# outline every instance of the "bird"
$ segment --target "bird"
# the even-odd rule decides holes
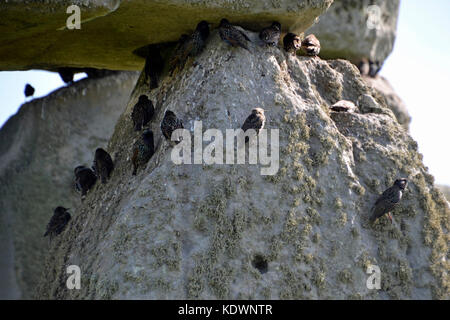
[[[73,82],[74,73],[74,68],[65,67],[63,68],[59,68],[57,71],[59,74],[61,78],[66,84],[69,83]]]
[[[268,45],[275,46],[278,44],[281,32],[281,25],[278,21],[274,21],[270,27],[263,28],[260,32],[259,37],[264,43]]]
[[[132,175],[136,175],[138,167],[144,166],[150,159],[153,155],[155,150],[154,149],[154,139],[152,130],[146,130],[142,135],[142,137],[136,141],[133,147],[133,154],[131,159],[133,166],[133,170]]]
[[[256,131],[256,135],[258,135],[261,129],[263,129],[266,121],[266,116],[265,118],[264,110],[261,108],[254,108],[251,113],[246,119],[244,123],[241,127],[245,134],[245,132],[250,129],[254,129]],[[249,140],[249,138],[247,135],[245,139],[246,144]]]
[[[292,53],[294,56],[296,53],[296,51],[300,49],[301,45],[301,40],[299,36],[293,33],[288,33],[284,36],[283,40],[284,50],[289,53]]]
[[[167,110],[161,123],[161,130],[164,136],[167,140],[171,140],[172,133],[177,129],[184,129],[183,124],[181,120],[177,118],[177,117],[173,111]],[[180,140],[176,142],[179,144]]]
[[[114,167],[114,165],[111,157],[105,150],[101,148],[97,148],[95,152],[95,155],[93,167],[95,173],[97,177],[101,179],[102,184],[105,184],[110,176],[111,173]]]
[[[320,43],[318,39],[316,38],[314,34],[310,34],[303,39],[301,43],[301,49],[309,56],[317,56],[320,52]]]
[[[155,113],[155,109],[151,100],[149,100],[147,95],[140,95],[138,102],[134,106],[131,115],[133,122],[135,132],[136,131],[140,131],[153,117]]]
[[[376,201],[373,207],[372,206],[370,221],[372,223],[387,213],[388,214],[388,218],[392,221],[391,211],[397,206],[400,201],[402,197],[402,193],[405,189],[408,182],[406,178],[396,179],[392,187],[385,190],[382,194]]]
[[[25,97],[33,96],[35,91],[34,87],[27,83],[24,90]]]
[[[331,106],[330,109],[335,112],[347,112],[352,113],[350,112],[355,112],[357,108],[353,102],[346,100],[340,100]]]
[[[69,212],[68,211],[69,209],[59,206],[58,207],[54,209],[54,213],[49,222],[47,225],[46,232],[45,231],[44,236],[45,238],[48,234],[50,237],[50,241],[51,241],[53,237],[60,234],[64,229],[67,224],[71,218],[71,216]]]
[[[358,68],[360,72],[361,75],[366,76],[368,75],[370,71],[369,62],[366,58],[362,58],[362,59],[358,64]]]
[[[170,74],[172,75],[177,67],[181,70],[185,66],[186,60],[190,57],[194,57],[200,54],[205,46],[206,41],[210,34],[209,25],[207,21],[203,20],[197,24],[195,31],[190,36],[184,35],[181,36],[175,49],[174,54],[170,62],[171,68]]]
[[[86,195],[87,193],[93,185],[95,185],[97,178],[93,170],[84,166],[78,166],[74,169],[75,177],[75,183],[77,190],[81,192],[82,200]]]
[[[158,88],[159,77],[162,72],[164,68],[164,61],[161,55],[160,50],[158,45],[148,45],[148,52],[144,68],[146,79],[150,79],[150,90]]]
[[[378,74],[382,67],[382,63],[381,63],[378,61],[370,61],[369,59],[369,70],[368,75],[373,78]]]
[[[170,69],[169,73],[171,77],[176,73],[177,69],[181,70],[184,65],[184,57],[186,57],[186,51],[188,50],[184,49],[187,47],[186,42],[191,38],[186,34],[182,34],[177,43],[173,51],[173,53],[170,61],[169,62]],[[183,66],[181,65],[182,63],[183,61]]]
[[[250,52],[248,47],[247,42],[252,42],[245,33],[232,25],[230,23],[227,19],[221,19],[219,27],[219,32],[221,39],[230,45],[234,47],[241,47],[245,49]]]

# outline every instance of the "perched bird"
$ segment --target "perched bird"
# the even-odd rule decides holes
[[[158,87],[159,78],[164,68],[164,61],[160,53],[159,45],[149,45],[148,48],[149,50],[147,55],[144,69],[145,73],[146,79],[149,79],[150,85],[150,89],[154,89]]]
[[[355,112],[357,108],[355,104],[353,102],[346,100],[340,100],[330,107],[331,110],[335,112],[347,112],[352,113],[350,112]]]
[[[261,30],[259,34],[259,38],[266,44],[268,45],[275,46],[278,44],[281,32],[281,23],[274,21],[270,27],[267,27]]]
[[[24,91],[25,97],[33,96],[35,91],[34,87],[29,84],[26,84]]]
[[[187,34],[183,34],[179,39],[173,51],[173,53],[170,61],[169,62],[170,69],[169,73],[171,78],[178,68],[180,71],[184,66],[185,60],[187,56],[186,51],[187,43],[190,38]]]
[[[301,40],[299,36],[293,33],[287,33],[283,39],[283,43],[285,51],[294,55],[296,54],[296,51],[300,49],[301,45]]]
[[[66,84],[69,83],[73,82],[74,73],[74,68],[64,67],[65,68],[60,68],[57,70],[61,78]]]
[[[161,123],[161,130],[164,136],[167,140],[171,140],[172,133],[177,129],[181,129],[184,128],[181,120],[177,118],[177,117],[173,111],[167,110]],[[179,142],[181,141],[177,141],[177,143]]]
[[[310,34],[303,39],[301,43],[301,48],[307,55],[312,56],[317,56],[320,52],[320,43],[318,39],[312,34]]]
[[[378,74],[382,67],[382,63],[381,63],[377,61],[370,61],[369,59],[369,70],[368,75],[371,77],[376,77],[377,73]]]
[[[82,200],[86,195],[87,193],[90,189],[96,182],[97,178],[95,174],[91,169],[84,166],[78,166],[74,169],[75,177],[75,183],[77,190],[81,192]]]
[[[63,207],[59,206],[58,207],[54,209],[54,213],[49,222],[47,225],[46,231],[44,235],[44,237],[48,235],[50,236],[50,240],[55,236],[60,234],[64,229],[67,224],[71,218],[71,214],[67,211],[70,210]]]
[[[155,150],[154,149],[154,142],[153,131],[147,129],[142,135],[140,139],[136,141],[133,147],[133,154],[131,159],[133,166],[133,170],[132,175],[136,175],[138,167],[143,167],[150,159],[153,155]]]
[[[370,219],[371,224],[387,213],[390,220],[392,221],[391,211],[393,210],[400,201],[402,197],[402,192],[406,187],[407,183],[407,179],[402,178],[396,180],[393,185],[393,186],[384,191],[380,197],[376,201],[372,209],[372,213]]]
[[[250,40],[246,34],[232,25],[230,23],[227,19],[222,19],[219,26],[219,32],[221,39],[230,45],[234,47],[239,46],[249,51],[250,51],[247,44]]]
[[[176,68],[183,69],[186,62],[189,57],[194,57],[200,54],[205,46],[208,37],[210,33],[209,26],[208,22],[203,20],[197,24],[196,28],[190,37],[186,35],[182,35],[178,42],[171,60],[170,62],[171,68],[170,74],[172,75]]]
[[[358,64],[358,68],[360,72],[360,74],[364,76],[368,75],[370,71],[369,62],[366,58],[362,58],[362,59]]]
[[[114,166],[111,156],[103,149],[101,148],[97,148],[95,154],[94,162],[93,167],[95,173],[98,178],[100,178],[102,183],[105,184],[109,178]]]
[[[141,95],[138,101],[133,108],[131,116],[133,123],[135,131],[139,131],[144,126],[153,118],[155,111],[152,101],[148,99],[147,95]]]
[[[252,113],[247,117],[244,123],[241,128],[245,132],[250,129],[254,129],[256,131],[256,135],[258,135],[260,130],[264,128],[265,123],[266,119],[265,117],[264,110],[261,108],[254,108],[253,110],[252,108]],[[249,140],[249,138],[247,135],[245,139],[246,144]]]

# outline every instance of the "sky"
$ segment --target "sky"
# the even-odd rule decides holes
[[[409,132],[418,143],[420,152],[424,155],[424,162],[434,176],[436,183],[450,185],[450,100],[446,93],[450,88],[450,20],[447,16],[450,12],[450,0],[401,0],[400,13],[397,28],[397,36],[393,51],[386,61],[380,74],[387,78],[397,93],[405,103],[412,118]],[[30,83],[36,90],[34,98],[42,97],[64,85],[58,74],[45,71],[32,70],[17,72],[0,72],[0,127],[4,124],[10,116],[16,113],[21,104],[25,102],[23,91],[26,83]],[[82,78],[86,74],[77,74],[75,80]]]

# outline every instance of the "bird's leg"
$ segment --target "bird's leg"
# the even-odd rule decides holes
[[[393,221],[391,213],[389,211],[388,216],[389,220],[390,218],[391,223],[393,223]]]

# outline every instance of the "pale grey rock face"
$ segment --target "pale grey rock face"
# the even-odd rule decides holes
[[[182,33],[191,33],[199,21],[206,20],[216,27],[221,19],[226,17],[233,23],[238,23],[245,27],[256,30],[271,24],[273,20],[278,20],[282,25],[284,30],[304,31],[314,23],[315,19],[329,7],[333,0],[161,0],[157,1],[81,0],[17,1],[0,2],[0,11],[2,15],[2,23],[0,27],[0,70],[54,69],[58,67],[89,67],[114,70],[140,70],[144,63],[143,58],[132,52],[149,44],[177,41]],[[81,8],[81,29],[67,30],[66,21],[73,13],[66,13],[67,8],[74,4]]]
[[[411,121],[411,117],[404,102],[402,100],[395,92],[387,79],[381,76],[373,77],[363,76],[364,80],[371,86],[381,94],[384,98],[387,105],[393,112],[398,122],[407,130],[409,130],[409,125]]]
[[[320,16],[317,23],[307,30],[305,34],[313,33],[318,37],[321,43],[321,57],[329,59],[343,58],[351,61],[356,64],[364,58],[368,59],[372,61],[383,62],[392,50],[396,35],[396,31],[399,7],[400,0],[335,0],[326,13]],[[378,11],[372,7],[372,10],[367,8],[374,5],[378,7]]]
[[[43,98],[35,99],[23,105],[17,113],[0,130],[0,235],[4,240],[0,247],[0,298],[31,298],[44,267],[45,255],[49,249],[48,239],[42,236],[55,207],[60,206],[71,208],[70,213],[81,203],[80,194],[75,191],[73,169],[79,165],[91,166],[96,148],[106,146],[118,118],[124,109],[139,74],[131,72],[125,72],[98,79],[85,79],[56,91]]]
[[[159,88],[150,92],[140,78],[106,148],[115,158],[115,169],[107,184],[96,187],[83,202],[73,208],[73,218],[66,229],[50,247],[36,297],[43,299],[125,299],[129,298],[168,299],[250,299],[346,299],[449,298],[446,259],[448,248],[445,231],[449,229],[449,208],[441,193],[433,186],[433,178],[426,172],[415,142],[397,122],[393,113],[364,81],[355,66],[344,60],[325,61],[318,58],[294,57],[277,48],[252,47],[251,52],[232,48],[220,40],[218,33],[214,31],[201,55],[174,78],[163,75]],[[261,176],[260,165],[176,165],[171,160],[172,145],[163,138],[159,126],[166,109],[173,110],[192,134],[194,120],[203,120],[203,129],[238,129],[254,107],[263,107],[267,119],[265,129],[280,129],[280,168],[275,176]],[[145,92],[155,104],[156,114],[149,126],[155,133],[156,154],[136,176],[132,176],[131,149],[139,134],[134,132],[130,113],[139,96]],[[367,225],[371,206],[381,193],[400,176],[410,180],[401,203],[393,213],[394,225],[382,218],[374,227]],[[75,264],[82,268],[81,290],[66,290],[66,266]],[[372,264],[379,266],[381,273],[381,290],[367,289],[367,268]],[[353,113],[329,113],[329,107],[340,100],[353,101],[360,111]],[[258,34],[247,32],[252,39]]]

